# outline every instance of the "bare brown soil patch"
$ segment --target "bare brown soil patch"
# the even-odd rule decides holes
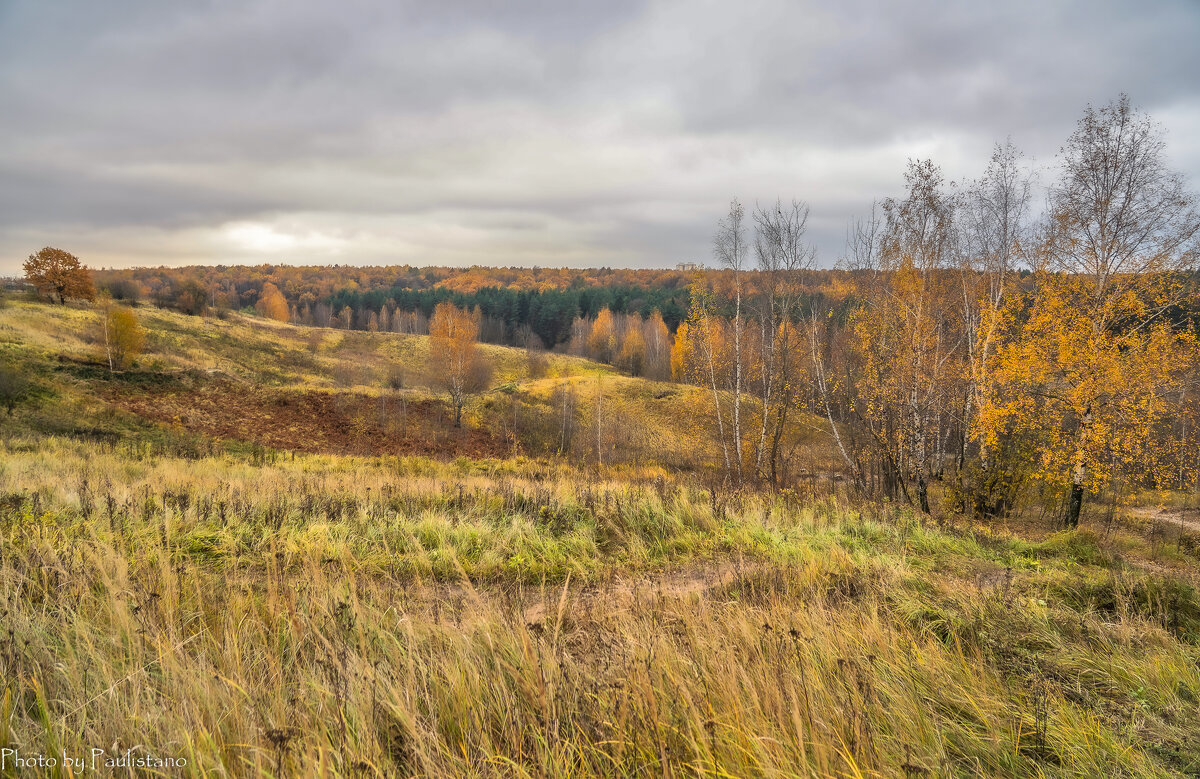
[[[452,427],[448,410],[443,403],[427,399],[405,401],[392,397],[383,399],[349,392],[266,390],[223,377],[159,386],[108,386],[101,394],[109,403],[142,417],[216,438],[248,441],[272,448],[317,453],[374,455],[395,454],[435,456],[502,457],[509,453],[505,443],[483,430]]]

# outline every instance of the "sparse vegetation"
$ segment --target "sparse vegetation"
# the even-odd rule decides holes
[[[7,415],[11,417],[15,408],[30,396],[30,383],[17,369],[9,365],[0,365],[0,404],[5,410]]]

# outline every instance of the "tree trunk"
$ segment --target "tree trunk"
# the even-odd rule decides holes
[[[1078,443],[1076,448],[1074,468],[1072,473],[1071,492],[1065,522],[1068,528],[1078,527],[1084,496],[1084,485],[1086,473],[1085,454],[1084,446],[1090,435],[1093,422],[1092,407],[1089,405],[1082,417]]]
[[[713,352],[714,348],[707,312],[704,317],[704,327],[706,358],[715,413],[717,421],[719,438],[721,442],[727,478],[732,478],[733,472],[730,458],[728,442],[725,431],[716,377]]]
[[[602,466],[602,389],[599,371],[597,374],[597,395],[596,418],[597,461],[598,466]]]
[[[780,488],[779,469],[779,448],[787,416],[787,403],[780,406],[776,425],[772,435],[770,452],[769,456],[770,460],[771,483],[773,488],[777,490]]]
[[[742,357],[741,334],[742,329],[741,310],[741,292],[740,281],[735,273],[735,291],[736,295],[734,329],[735,350],[733,416],[733,430],[737,481],[739,488],[743,481],[743,452],[740,411],[742,384]]]
[[[1066,521],[1067,528],[1078,528],[1084,494],[1084,489],[1082,484],[1072,484],[1071,492],[1067,510]]]

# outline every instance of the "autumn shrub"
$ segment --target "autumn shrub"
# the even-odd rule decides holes
[[[0,363],[0,406],[4,409],[8,416],[12,415],[16,407],[28,400],[32,393],[32,385],[17,366],[5,363]]]
[[[122,306],[113,306],[104,313],[103,330],[103,341],[106,359],[110,370],[124,370],[136,356],[141,353],[145,340],[145,333],[135,312],[130,308]]]
[[[529,379],[539,379],[544,377],[548,372],[550,364],[549,359],[544,350],[532,348],[526,350],[526,373]]]
[[[143,291],[139,283],[130,279],[114,279],[101,285],[101,290],[115,299],[131,305],[137,305],[142,297]]]

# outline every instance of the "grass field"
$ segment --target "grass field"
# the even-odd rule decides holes
[[[1195,496],[1145,495],[1146,509],[1063,533],[1020,519],[992,526],[859,501],[828,486],[777,494],[713,492],[692,469],[716,454],[703,434],[700,390],[633,379],[575,358],[553,356],[546,376],[529,377],[524,352],[495,348],[498,388],[473,400],[464,431],[450,431],[445,401],[415,379],[402,391],[382,386],[394,364],[416,377],[426,346],[420,337],[309,330],[242,317],[201,319],[144,309],[152,347],[127,374],[108,377],[88,336],[95,312],[15,301],[0,310],[0,356],[36,383],[33,399],[4,422],[0,451],[0,750],[11,750],[3,775],[80,775],[60,768],[15,767],[15,755],[128,755],[149,765],[112,774],[163,776],[1183,776],[1200,774],[1200,532],[1172,513],[1194,506]],[[539,443],[542,406],[554,412],[567,384],[576,384],[578,425],[586,429],[598,387],[608,414],[638,422],[609,430],[603,466],[583,446],[557,457]],[[814,471],[826,471],[827,446],[816,435],[795,445]],[[403,433],[394,426],[400,397],[411,411]],[[153,767],[165,758],[187,761],[183,767]]]

